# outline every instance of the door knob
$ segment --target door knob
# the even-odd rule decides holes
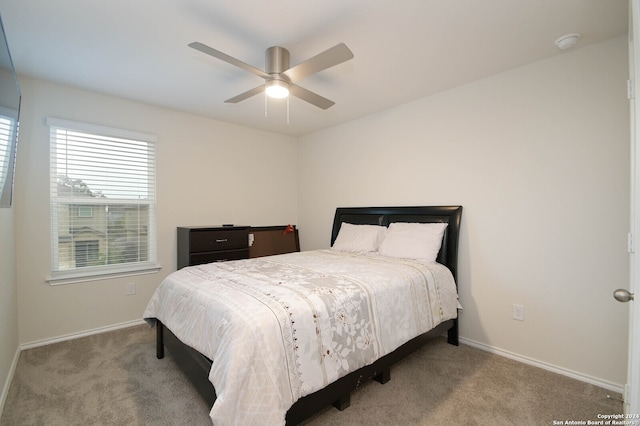
[[[618,289],[614,291],[613,295],[616,300],[620,302],[627,302],[631,300],[634,300],[634,294],[625,289]]]

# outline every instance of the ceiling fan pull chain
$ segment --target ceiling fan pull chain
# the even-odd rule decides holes
[[[269,117],[268,116],[267,109],[267,99],[268,97],[265,91],[265,118]]]
[[[290,101],[290,97],[287,97],[287,124],[289,124],[289,111],[290,111],[289,107]]]

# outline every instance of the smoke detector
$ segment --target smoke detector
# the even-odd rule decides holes
[[[559,49],[564,50],[569,49],[575,46],[582,34],[576,33],[572,33],[562,36],[555,41],[555,44]]]

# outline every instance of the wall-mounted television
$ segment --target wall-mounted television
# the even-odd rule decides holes
[[[4,208],[11,207],[13,198],[13,191],[17,148],[21,94],[17,78],[11,57],[1,17],[0,18],[0,207]]]

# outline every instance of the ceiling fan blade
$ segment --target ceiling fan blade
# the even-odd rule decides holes
[[[308,90],[294,84],[290,84],[289,87],[290,94],[299,98],[307,102],[320,108],[325,110],[329,108],[336,103]]]
[[[252,73],[260,77],[265,78],[270,78],[269,74],[257,68],[245,63],[226,54],[210,47],[199,42],[191,42],[188,46],[194,49],[236,66]]]
[[[352,59],[354,55],[344,43],[340,43],[333,47],[287,70],[283,72],[292,82],[298,81],[305,77]]]
[[[265,85],[263,84],[259,86],[249,90],[236,96],[229,99],[225,100],[225,103],[237,103],[256,95],[264,91],[265,89]]]

